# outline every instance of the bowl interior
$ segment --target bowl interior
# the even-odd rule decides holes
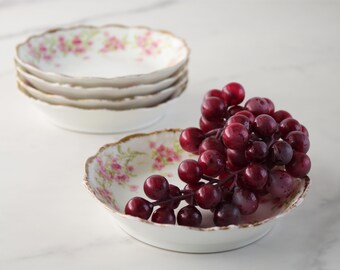
[[[145,74],[176,65],[184,61],[188,55],[188,49],[183,40],[176,37],[169,33],[138,27],[108,26],[98,28],[84,26],[68,29],[63,29],[51,31],[41,35],[32,37],[26,42],[18,46],[18,56],[22,61],[39,69],[45,72],[50,72],[77,77],[93,77],[110,78],[138,74]]]
[[[96,156],[92,157],[87,161],[86,168],[87,174],[85,178],[85,183],[90,191],[106,206],[118,214],[124,214],[125,203],[131,198],[135,196],[140,196],[146,198],[143,192],[143,184],[145,179],[152,174],[160,174],[164,176],[171,182],[181,189],[186,185],[177,178],[177,166],[184,159],[196,157],[182,150],[178,141],[180,130],[166,130],[164,131],[159,131],[149,134],[138,134],[127,137],[116,143],[102,147]],[[258,209],[254,214],[243,217],[242,224],[255,224],[278,216],[287,212],[298,205],[303,199],[309,183],[309,179],[297,179],[295,191],[288,199],[284,201],[276,200],[269,196],[264,197],[261,201]],[[203,211],[203,227],[212,227],[212,219],[207,217],[213,214],[209,211]]]

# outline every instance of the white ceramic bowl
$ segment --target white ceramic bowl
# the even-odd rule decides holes
[[[104,109],[83,109],[67,106],[49,104],[34,98],[22,88],[18,88],[36,108],[53,124],[64,129],[79,132],[101,134],[107,134],[127,132],[138,130],[154,124],[164,116],[168,108],[175,105],[177,98],[185,91],[185,87],[181,92],[173,94],[168,100],[153,107],[119,111]]]
[[[79,26],[70,28],[50,30],[40,35],[33,36],[17,46],[15,59],[21,68],[38,77],[47,81],[88,87],[108,86],[121,88],[141,84],[150,84],[161,81],[175,73],[189,60],[189,50],[185,41],[168,32],[142,27],[130,27],[119,25],[107,25],[102,27],[88,26]]]
[[[79,99],[81,100],[70,99],[63,96],[47,94],[36,89],[29,85],[25,82],[20,80],[19,78],[17,79],[18,87],[23,89],[27,92],[33,97],[40,100],[51,104],[58,105],[70,106],[78,108],[87,109],[99,109],[122,110],[127,110],[145,107],[151,107],[161,103],[168,99],[173,95],[182,91],[186,86],[188,78],[185,75],[181,80],[177,82],[172,86],[164,90],[159,92],[152,95],[142,96],[136,96],[132,98],[128,98],[120,100],[89,99]]]
[[[213,227],[208,220],[209,211],[204,212],[203,222],[204,228],[198,228],[175,225],[162,225],[123,214],[125,205],[129,199],[135,196],[146,197],[143,193],[143,184],[145,179],[152,174],[160,174],[165,176],[169,181],[181,188],[185,185],[177,179],[177,166],[182,160],[193,156],[183,151],[179,145],[179,138],[180,130],[164,130],[146,134],[137,134],[126,137],[115,143],[103,146],[96,155],[87,160],[86,165],[85,185],[90,192],[112,213],[114,218],[121,228],[136,239],[157,247],[182,252],[201,253],[218,252],[238,248],[253,242],[264,236],[272,227],[277,219],[283,216],[299,205],[303,200],[309,186],[309,178],[297,179],[296,192],[284,203],[269,198],[261,201],[257,211],[243,220],[241,225],[232,225],[225,227]]]
[[[121,99],[136,96],[141,96],[154,94],[163,90],[166,89],[185,76],[187,76],[187,65],[182,68],[172,76],[163,80],[153,84],[145,84],[133,86],[125,88],[102,87],[98,87],[86,88],[78,86],[74,86],[67,84],[62,84],[50,82],[46,81],[24,71],[20,67],[16,67],[17,75],[21,81],[25,81],[29,83],[32,87],[48,94],[59,95],[63,96],[67,98],[76,99],[111,99],[109,100]]]

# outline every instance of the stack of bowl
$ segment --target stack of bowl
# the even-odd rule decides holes
[[[40,35],[33,36],[17,46],[15,60],[18,88],[24,94],[55,124],[66,129],[84,132],[101,133],[125,132],[141,128],[152,124],[162,117],[170,104],[185,91],[188,79],[187,68],[189,57],[189,50],[185,41],[168,32],[150,29],[145,27],[129,27],[118,25],[109,25],[101,27],[81,26],[71,28],[50,30]]]

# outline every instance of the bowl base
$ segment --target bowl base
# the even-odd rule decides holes
[[[133,238],[143,243],[153,247],[162,249],[164,250],[182,253],[200,254],[217,253],[235,250],[249,245],[259,240],[265,236],[271,231],[275,224],[270,222],[269,223],[262,225],[261,228],[251,235],[249,235],[243,239],[237,239],[237,241],[226,241],[219,243],[210,243],[206,242],[198,245],[193,243],[176,243],[169,241],[163,241],[152,236],[141,235],[141,233],[135,232],[126,227],[122,224],[119,224],[119,227],[126,233]]]

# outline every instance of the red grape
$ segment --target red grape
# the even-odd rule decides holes
[[[286,136],[285,141],[289,143],[292,147],[295,150],[299,152],[307,153],[309,149],[310,145],[310,143],[309,139],[307,135],[301,131],[292,131]]]
[[[268,137],[272,135],[276,132],[277,128],[277,123],[274,118],[271,117],[271,116],[264,114],[260,114],[262,115],[258,115],[255,119],[253,127],[254,127],[254,132],[263,138],[264,137]]]
[[[248,110],[255,116],[262,114],[269,114],[270,110],[270,107],[267,101],[263,98],[257,97],[253,97],[246,102],[245,107]]]
[[[226,114],[226,110],[224,102],[222,99],[215,97],[207,97],[203,102],[201,108],[201,110],[202,116],[206,118],[207,119],[213,120],[216,119],[222,119]]]
[[[230,117],[227,121],[227,125],[229,125],[233,123],[239,123],[243,125],[248,130],[250,130],[251,126],[251,122],[250,122],[249,118],[243,115],[239,114],[236,113],[236,114]]]
[[[311,161],[309,157],[304,153],[298,152],[294,152],[293,157],[290,162],[286,165],[286,170],[288,173],[294,177],[302,178],[306,176],[310,170],[311,168]]]
[[[222,142],[216,138],[214,137],[209,137],[205,139],[204,139],[201,144],[199,148],[199,152],[200,154],[208,150],[214,150],[222,154],[223,156],[225,153],[225,148]]]
[[[233,204],[239,209],[241,214],[244,215],[249,215],[253,213],[257,210],[259,203],[257,196],[252,192],[246,189],[242,189],[238,187],[236,187],[233,194],[232,203]]]
[[[181,146],[185,151],[190,152],[196,154],[198,154],[198,150],[201,143],[205,137],[203,131],[197,128],[192,127],[183,130],[180,135],[179,141]]]
[[[143,198],[139,197],[134,197],[128,201],[125,207],[125,214],[141,218],[147,220],[150,216],[152,212],[153,208],[153,205],[148,201]]]
[[[200,119],[199,124],[201,130],[205,133],[206,133],[212,130],[223,127],[225,125],[225,121],[222,119],[215,120],[211,121],[207,119],[202,116]]]
[[[208,183],[198,189],[195,193],[195,201],[201,208],[206,209],[211,209],[217,206],[220,202],[222,198],[222,193],[220,188]]]
[[[254,163],[250,163],[246,168],[243,174],[242,182],[249,188],[253,190],[260,190],[266,185],[268,178],[268,173],[265,167],[259,164]]]
[[[238,83],[234,82],[227,84],[222,90],[227,96],[229,106],[230,105],[237,105],[241,103],[244,100],[245,96],[245,91],[243,87],[243,86]]]
[[[246,116],[249,120],[251,124],[254,123],[255,117],[250,111],[246,110],[242,110],[237,112],[236,111],[235,115],[242,115]]]
[[[268,113],[269,115],[273,115],[275,110],[275,106],[273,102],[268,98],[263,98],[267,101],[268,105]]]
[[[205,98],[210,97],[216,97],[221,99],[224,100],[224,104],[227,105],[228,105],[228,97],[223,91],[216,89],[211,89],[213,90],[209,90],[205,95]]]
[[[237,225],[239,224],[241,217],[240,211],[236,206],[229,203],[224,203],[217,206],[214,212],[214,218],[213,218],[215,226],[227,226],[232,224]]]
[[[267,186],[267,189],[270,194],[275,197],[281,198],[289,196],[292,193],[294,185],[293,179],[286,171],[280,170],[273,170],[269,175]]]
[[[203,174],[214,177],[218,176],[225,166],[225,161],[224,156],[219,153],[219,152],[212,150],[208,150],[202,153],[201,153],[198,159],[198,163],[202,169],[203,173]]]
[[[262,141],[253,141],[247,148],[245,152],[245,155],[248,161],[257,162],[261,162],[265,160],[268,154],[268,148],[266,143]]]
[[[187,159],[183,161],[182,161],[178,167],[178,175],[180,179],[186,183],[197,183],[201,178],[203,174],[202,168],[200,166],[196,160],[191,159]]]
[[[292,148],[287,142],[283,141],[276,141],[270,148],[270,153],[271,161],[275,163],[273,164],[280,165],[284,165],[288,164],[291,160],[293,155],[293,150]]]
[[[283,120],[282,120],[279,125],[279,130],[281,134],[281,138],[285,138],[288,133],[292,131],[301,131],[302,129],[302,128],[299,122],[296,120],[292,118],[288,118]]]
[[[291,114],[286,111],[283,110],[280,110],[276,111],[273,115],[273,117],[276,121],[278,123],[282,122],[283,120],[288,118],[292,118]]]
[[[177,215],[177,223],[180,225],[196,227],[199,227],[202,221],[202,215],[200,211],[194,206],[190,205],[188,205],[180,209],[180,210]]]
[[[143,188],[144,188],[144,193],[150,198],[155,200],[159,200],[167,198],[169,194],[169,184],[166,178],[160,175],[151,175],[145,180]]]
[[[229,125],[224,129],[224,131],[222,137],[224,144],[229,148],[237,150],[243,150],[246,146],[248,142],[249,137],[249,133],[247,129],[241,124],[237,123],[233,123]]]
[[[152,219],[151,217],[152,222],[163,224],[175,224],[176,222],[175,214],[173,209],[166,207],[161,207],[154,211],[154,212],[152,215]]]

